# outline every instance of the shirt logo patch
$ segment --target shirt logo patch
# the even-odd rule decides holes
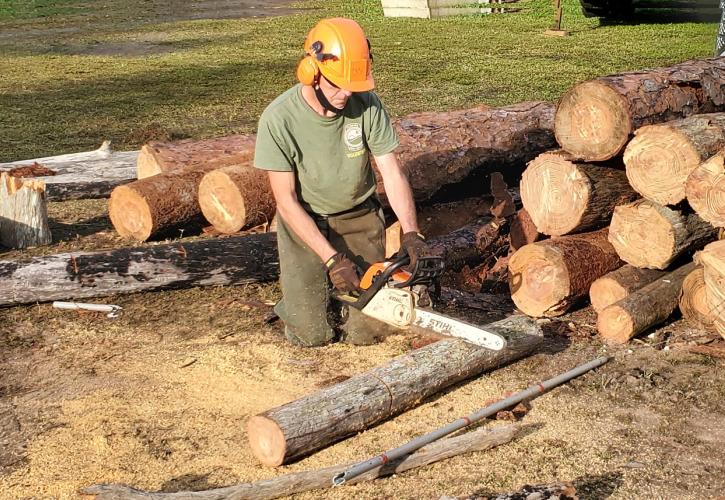
[[[364,146],[362,128],[359,123],[350,123],[345,125],[343,133],[343,139],[349,151],[354,152],[362,150]]]

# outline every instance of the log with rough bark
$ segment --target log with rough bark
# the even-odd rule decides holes
[[[688,177],[685,188],[687,201],[702,219],[717,227],[725,227],[725,148],[694,169]]]
[[[432,238],[428,241],[428,245],[433,253],[444,258],[448,270],[458,271],[466,265],[474,266],[480,262],[489,247],[500,240],[504,236],[507,225],[505,219],[500,219],[493,217],[484,217],[474,222],[448,234]]]
[[[231,285],[276,280],[279,270],[275,233],[260,234],[133,248],[125,248],[104,252],[68,253],[37,257],[24,261],[0,261],[0,306],[59,300],[69,300],[165,289],[187,288],[199,286]]]
[[[247,425],[247,433],[253,454],[263,465],[276,466],[288,463],[374,425],[415,406],[424,399],[458,382],[529,355],[541,345],[543,337],[535,321],[523,316],[512,316],[485,327],[503,335],[508,343],[501,351],[494,351],[470,344],[460,339],[446,339],[402,355],[379,367],[250,418]]]
[[[661,124],[646,126],[637,130],[634,138],[627,146],[623,156],[626,167],[626,174],[632,187],[645,198],[664,205],[676,204],[685,199],[688,176],[707,159],[714,155],[725,146],[725,113],[714,113],[694,116]]]
[[[679,300],[679,308],[684,318],[701,329],[707,331],[715,331],[714,320],[714,313],[710,307],[706,297],[706,288],[704,278],[704,272],[702,267],[698,266],[689,273],[683,281],[682,288]]]
[[[598,313],[597,328],[600,334],[606,342],[616,344],[626,343],[631,339],[651,327],[665,321],[673,312],[677,308],[682,284],[685,278],[695,267],[695,263],[689,263],[667,274],[613,304]]]
[[[725,68],[725,58],[686,61],[671,67],[624,73],[598,78],[578,84],[569,90],[561,99],[555,116],[555,136],[561,147],[576,157],[588,161],[600,161],[610,159],[622,151],[633,131],[642,126],[686,117],[695,114],[725,111],[725,85],[717,81],[717,77]]]
[[[621,162],[613,162],[606,166],[577,162],[569,155],[562,151],[541,154],[530,162],[522,177],[520,187],[523,204],[539,232],[549,235],[562,235],[596,229],[608,225],[615,206],[629,202],[639,197],[629,184]]]
[[[640,268],[627,264],[594,281],[591,286],[589,292],[590,301],[594,310],[598,312],[624,298],[634,291],[643,287],[667,273],[661,270]]]
[[[725,240],[720,240],[706,246],[704,250],[696,254],[696,261],[703,266],[707,302],[714,316],[714,325],[720,335],[725,339]]]
[[[198,169],[180,172],[166,173],[143,179],[115,188],[111,194],[108,210],[110,219],[115,229],[121,236],[132,238],[138,241],[145,241],[152,236],[193,221],[199,217],[201,211],[198,200],[198,186],[205,172]]]
[[[699,249],[716,238],[716,230],[696,214],[690,214],[646,200],[639,200],[632,203],[616,207],[609,231],[609,239],[620,257],[626,262],[637,267],[656,269],[666,269],[674,259],[686,252]]]
[[[535,242],[540,239],[540,234],[534,223],[525,208],[521,208],[513,218],[510,225],[510,233],[509,237],[510,243],[510,254],[522,247]]]
[[[47,204],[45,194],[45,186],[43,181],[31,179],[27,180],[10,176],[4,172],[0,176],[0,244],[6,247],[17,249],[46,245],[52,242],[52,238],[48,223],[47,210]]]
[[[112,150],[109,141],[104,141],[102,145],[96,150],[86,152],[67,154],[8,163],[0,163],[0,171],[10,171],[21,169],[28,166],[39,167],[47,171],[30,175],[46,184],[46,197],[48,201],[62,201],[76,199],[88,199],[108,197],[114,187],[133,181],[136,177],[135,166],[139,151],[131,151],[117,152]]]
[[[515,252],[511,257],[509,263],[509,284],[513,301],[520,310],[529,316],[559,316],[586,296],[592,283],[598,278],[623,265],[611,244],[607,240],[607,228],[593,232],[569,235],[526,245]]]
[[[317,489],[324,489],[332,487],[332,478],[355,464],[350,463],[316,470],[293,473],[259,481],[203,491],[164,493],[154,493],[142,491],[119,484],[94,485],[84,489],[83,494],[96,495],[95,500],[166,500],[185,498],[200,500],[219,500],[223,499],[246,500],[266,500]],[[521,428],[516,425],[505,425],[490,429],[484,428],[436,441],[417,451],[400,459],[393,461],[350,480],[345,484],[350,485],[394,474],[399,474],[412,469],[425,466],[445,459],[475,451],[484,451],[511,441],[521,433]]]
[[[215,229],[224,234],[233,234],[243,228],[270,222],[275,214],[276,206],[269,182],[267,172],[257,169],[250,165],[231,165],[207,172],[200,181],[198,192],[198,199],[201,210],[206,220],[210,222]]]
[[[231,165],[250,164],[253,159],[256,136],[249,134],[241,134],[202,140],[191,139],[172,142],[165,142],[153,141],[143,146],[138,156],[137,167],[137,178],[141,179],[163,173],[179,172],[185,170],[202,170],[209,171],[214,169]]]

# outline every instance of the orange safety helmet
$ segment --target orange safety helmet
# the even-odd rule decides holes
[[[344,18],[323,19],[309,32],[304,45],[306,54],[299,64],[297,70],[297,76],[300,82],[305,85],[314,85],[318,80],[320,73],[331,82],[342,89],[352,92],[360,92],[372,90],[374,86],[374,80],[372,76],[372,55],[370,49],[370,44],[359,24],[353,20]]]

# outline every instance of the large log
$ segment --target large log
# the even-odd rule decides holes
[[[725,148],[692,171],[687,180],[685,190],[687,201],[702,219],[717,227],[725,227]]]
[[[265,233],[239,237],[233,237],[132,248],[124,248],[105,252],[69,253],[38,257],[23,261],[0,261],[0,306],[61,300],[74,300],[143,291],[221,285],[232,285],[277,279],[279,271],[275,233]]]
[[[599,78],[581,83],[570,89],[561,99],[555,116],[555,136],[561,147],[578,158],[590,161],[600,161],[609,159],[621,152],[633,131],[642,126],[682,118],[695,114],[725,111],[725,85],[719,78],[725,68],[725,57],[701,60],[693,60],[665,68],[623,73]]]
[[[725,112],[693,116],[661,124],[642,127],[635,132],[635,137],[627,146],[623,156],[626,167],[626,174],[632,187],[645,198],[664,205],[676,204],[685,199],[688,176],[705,161],[725,146]]]
[[[674,259],[688,251],[699,249],[716,238],[716,230],[696,214],[690,214],[646,200],[639,200],[632,203],[616,207],[609,231],[609,239],[620,257],[626,262],[637,267],[656,269],[666,269]]]
[[[137,159],[137,178],[141,179],[163,173],[179,172],[185,170],[201,170],[208,171],[225,166],[251,163],[253,159],[256,136],[249,134],[241,134],[202,140],[191,139],[173,142],[166,142],[152,141],[142,147]]]
[[[695,263],[689,263],[665,275],[606,308],[599,313],[597,321],[597,328],[605,342],[616,344],[626,343],[632,338],[650,328],[666,320],[677,307],[684,278],[695,268]]]
[[[725,339],[725,240],[720,240],[706,246],[704,250],[696,254],[696,261],[703,266],[707,302],[714,315],[714,325],[720,335]]]
[[[715,316],[706,296],[706,287],[704,277],[704,272],[702,266],[698,266],[686,276],[683,282],[679,302],[679,308],[684,318],[701,329],[707,331],[715,331],[714,321]]]
[[[52,238],[47,218],[47,204],[45,194],[45,186],[43,181],[31,179],[27,180],[10,176],[4,172],[0,176],[0,244],[6,247],[16,249],[46,245],[52,242]]]
[[[453,384],[524,357],[535,351],[542,343],[541,331],[534,321],[522,316],[513,316],[486,326],[507,337],[507,345],[502,351],[494,351],[479,347],[459,339],[446,339],[402,355],[381,366],[319,391],[250,418],[247,425],[247,432],[252,452],[266,466],[276,466],[290,462],[363,430],[419,404],[422,400]]]
[[[569,235],[538,242],[522,247],[513,254],[509,262],[509,284],[513,301],[520,310],[531,316],[559,316],[586,296],[592,283],[598,278],[623,265],[611,244],[607,240],[607,228],[593,232]]]
[[[115,188],[111,193],[108,210],[112,225],[121,236],[132,238],[138,241],[145,241],[152,236],[182,225],[198,218],[201,212],[198,200],[198,185],[205,173],[203,170],[186,170],[188,171],[166,173],[143,179]]]
[[[487,216],[479,219],[474,222],[447,234],[432,238],[428,241],[428,245],[434,254],[443,257],[449,270],[458,271],[467,265],[472,266],[480,263],[489,246],[497,242],[507,225],[505,219]]]
[[[267,173],[250,165],[231,165],[210,171],[204,175],[199,185],[198,196],[199,205],[204,216],[219,232],[226,234],[232,234],[247,226],[254,226],[271,221],[275,214],[276,206],[269,182]]]
[[[615,206],[632,201],[638,197],[629,184],[621,162],[613,162],[607,166],[589,164],[574,161],[573,157],[562,151],[540,154],[530,162],[523,174],[520,187],[523,204],[539,232],[549,235],[562,235],[595,229],[608,225]]]
[[[598,312],[624,298],[633,292],[643,287],[664,275],[665,271],[641,268],[627,264],[594,281],[591,286],[589,292],[590,301],[594,310]]]

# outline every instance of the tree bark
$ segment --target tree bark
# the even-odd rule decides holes
[[[279,272],[275,233],[244,236],[204,240],[187,243],[176,243],[146,247],[126,248],[104,252],[80,253],[67,253],[33,258],[25,262],[6,261],[0,262],[0,305],[9,305],[106,296],[134,292],[202,286],[229,285],[275,280]]]
[[[685,199],[687,178],[704,161],[725,147],[725,113],[714,113],[694,116],[657,125],[646,126],[637,130],[634,138],[627,146],[624,153],[627,177],[633,188],[645,198],[663,205],[674,205]]]
[[[642,288],[632,293],[625,298],[607,307],[599,313],[597,323],[598,330],[605,341],[614,344],[622,344],[651,327],[665,321],[677,307],[684,278],[695,268],[695,263],[689,263],[665,275]]]
[[[693,170],[687,180],[685,190],[688,202],[695,210],[702,219],[717,227],[725,227],[725,148]]]
[[[704,331],[716,331],[714,324],[715,316],[707,300],[703,268],[699,265],[689,273],[684,279],[679,300],[679,308],[684,318]]]
[[[593,309],[598,312],[626,297],[631,293],[662,277],[667,272],[659,270],[640,268],[627,264],[594,281],[591,286],[589,292],[590,299]]]
[[[271,221],[275,214],[276,206],[269,182],[267,173],[248,165],[232,165],[210,171],[204,175],[199,185],[198,196],[199,205],[204,216],[219,232],[226,234],[234,234],[244,227],[254,226]]]
[[[577,162],[569,155],[562,151],[549,153],[543,153],[529,163],[523,174],[521,182],[521,195],[524,206],[539,232],[558,236],[600,228],[609,224],[615,206],[632,201],[638,197],[629,184],[621,162],[613,162],[607,166],[595,165]]]
[[[15,177],[11,177],[4,171],[0,176],[0,243],[5,247],[17,249],[46,245],[52,242],[52,238],[48,223],[47,210],[47,204],[45,196],[45,186],[42,180],[25,180]]]
[[[510,254],[522,247],[538,240],[541,236],[539,232],[526,209],[522,207],[516,214],[511,223],[510,232]]]
[[[587,295],[591,284],[598,278],[623,265],[611,244],[607,240],[607,228],[593,232],[565,236],[538,242],[522,247],[511,256],[509,263],[509,284],[513,301],[519,309],[529,316],[559,316]]]
[[[716,238],[716,230],[696,214],[689,214],[646,200],[639,200],[633,203],[616,207],[609,231],[609,239],[620,257],[626,262],[637,267],[656,269],[666,269],[674,259],[688,251],[699,249]]]
[[[561,147],[576,157],[588,161],[600,161],[610,159],[622,151],[633,131],[642,126],[686,117],[695,114],[725,111],[725,85],[716,80],[725,68],[725,59],[721,58],[687,61],[670,67],[624,73],[598,78],[578,84],[569,90],[561,99],[555,116],[555,136]]]
[[[276,466],[293,461],[415,406],[422,400],[451,385],[487,370],[491,370],[531,354],[542,342],[541,332],[535,322],[523,316],[513,316],[491,324],[487,327],[505,336],[508,344],[502,351],[494,351],[479,347],[459,339],[446,339],[413,351],[392,360],[384,365],[312,394],[250,418],[247,425],[247,433],[253,453],[265,466]]]
[[[466,265],[473,266],[480,263],[487,248],[499,239],[506,225],[506,220],[493,217],[483,217],[474,222],[448,234],[432,238],[428,242],[428,246],[434,254],[444,258],[447,270],[458,271]]]
[[[115,188],[111,194],[109,205],[109,216],[114,227],[121,236],[132,238],[138,241],[145,241],[152,236],[197,219],[201,212],[198,200],[198,186],[205,173],[203,170],[189,170],[187,171],[166,173],[143,179]]]
[[[164,142],[152,141],[142,147],[138,157],[137,166],[137,178],[141,179],[163,173],[169,173],[187,170],[201,170],[208,171],[231,165],[250,164],[253,160],[256,136],[249,134],[242,134],[202,140],[193,139],[171,142]]]
[[[719,334],[725,338],[725,286],[722,285],[725,283],[725,240],[721,240],[710,244],[702,251],[696,254],[696,261],[703,266],[707,302],[714,315],[714,325]]]

